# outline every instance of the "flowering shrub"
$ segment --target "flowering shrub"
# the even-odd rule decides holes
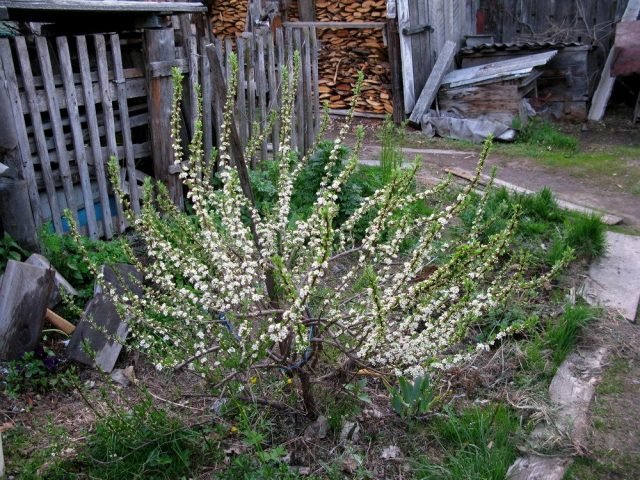
[[[202,157],[202,126],[199,119],[185,162],[180,140],[180,80],[176,81],[172,121],[175,159],[187,190],[191,214],[182,213],[171,202],[164,185],[145,181],[142,213],[135,218],[130,212],[129,222],[146,244],[146,259],[137,266],[145,274],[144,296],[111,294],[128,316],[133,346],[146,354],[159,369],[187,367],[207,376],[218,387],[230,381],[247,382],[256,369],[273,368],[301,378],[304,392],[311,365],[319,359],[322,347],[338,351],[345,360],[415,378],[434,368],[443,368],[465,359],[519,327],[514,324],[494,333],[487,343],[457,347],[484,313],[519,293],[540,287],[560,268],[562,261],[541,278],[530,280],[523,277],[524,259],[509,252],[509,242],[517,223],[517,210],[502,230],[486,238],[481,234],[485,223],[482,200],[477,207],[477,213],[463,242],[447,242],[449,225],[469,202],[488,153],[488,143],[479,158],[476,178],[447,204],[440,200],[451,190],[449,178],[430,190],[414,191],[417,166],[396,172],[384,186],[363,200],[347,219],[338,223],[339,199],[345,185],[356,168],[363,139],[363,129],[356,129],[356,142],[346,162],[337,168],[363,78],[356,86],[350,112],[331,147],[322,178],[306,217],[291,219],[295,183],[314,149],[301,159],[290,147],[292,108],[295,96],[298,60],[292,76],[284,75],[281,108],[282,139],[277,156],[276,195],[270,208],[258,210],[245,195],[230,151],[230,129],[236,83],[237,60],[231,55],[232,74],[230,78],[217,163]],[[411,207],[426,200],[438,205],[432,214],[415,216]],[[401,249],[409,237],[418,239],[408,253]],[[367,219],[363,234],[353,235],[363,219]],[[118,194],[128,209],[126,195],[119,189]],[[116,161],[110,167],[115,177],[119,170]]]

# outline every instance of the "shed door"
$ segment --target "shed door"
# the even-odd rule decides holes
[[[429,4],[432,0],[397,0],[398,24],[400,35],[405,112],[410,113],[425,84],[432,66],[431,35],[430,31],[427,27],[434,28],[430,21]]]
[[[426,82],[440,51],[448,39],[460,44],[465,33],[475,33],[475,12],[477,8],[477,0],[397,0],[397,14],[400,33],[400,39],[403,74],[405,112],[410,113]]]

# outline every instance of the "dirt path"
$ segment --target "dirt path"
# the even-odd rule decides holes
[[[561,199],[622,217],[625,225],[635,229],[640,228],[640,196],[627,193],[604,186],[595,179],[575,176],[561,169],[543,166],[532,160],[521,158],[505,158],[492,154],[488,160],[487,173],[493,166],[497,167],[497,178],[521,187],[536,191],[548,187]],[[442,178],[446,176],[445,167],[458,167],[473,171],[478,157],[474,152],[436,149],[416,149],[406,148],[404,151],[406,160],[417,156],[423,161],[423,168],[418,175],[424,178],[431,176]],[[366,160],[378,160],[380,147],[371,144],[364,147],[361,157]]]

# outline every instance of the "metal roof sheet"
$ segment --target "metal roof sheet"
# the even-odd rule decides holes
[[[464,47],[460,51],[463,55],[467,55],[477,53],[486,53],[498,51],[513,51],[532,50],[555,49],[560,49],[570,47],[589,47],[579,42],[512,42],[510,43],[486,43],[473,46]]]
[[[453,71],[447,74],[444,78],[441,85],[452,88],[460,86],[475,84],[492,80],[499,81],[506,77],[520,77],[525,76],[531,73],[535,67],[543,65],[547,63],[557,54],[557,50],[500,61]]]

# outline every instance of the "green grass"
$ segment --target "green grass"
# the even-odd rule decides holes
[[[617,358],[606,368],[601,382],[597,388],[597,395],[609,395],[622,393],[623,389],[623,384],[620,377],[629,372],[630,370],[629,360],[622,358]]]
[[[203,463],[221,461],[222,455],[207,438],[208,429],[201,427],[190,428],[164,411],[154,408],[149,400],[133,405],[130,410],[115,409],[111,415],[99,419],[82,444],[70,442],[67,432],[62,428],[52,426],[37,434],[20,427],[11,430],[5,434],[5,447],[9,463],[9,472],[14,473],[21,479],[45,478],[54,480],[76,478],[98,478],[102,480],[119,479],[169,479],[192,478]]]
[[[569,468],[562,480],[636,480],[640,471],[640,456],[634,453],[627,453],[614,450],[611,450],[603,453],[601,457],[597,459],[588,457],[578,457]]]
[[[575,137],[562,133],[552,124],[546,121],[542,121],[535,118],[530,120],[526,126],[520,128],[516,140],[516,144],[523,144],[540,148],[549,151],[576,152],[579,143]]]
[[[461,413],[449,411],[446,418],[435,421],[432,426],[435,436],[441,444],[445,454],[441,463],[434,463],[425,457],[415,465],[416,478],[426,480],[430,479],[473,480],[502,480],[511,464],[517,456],[516,444],[520,431],[519,419],[502,404],[486,407],[469,407]]]
[[[604,254],[606,250],[606,228],[598,216],[592,215],[588,216],[582,215],[578,215],[568,219],[568,224],[566,230],[566,241],[569,247],[573,248],[577,255],[589,259],[594,259]]]
[[[545,337],[546,344],[553,351],[552,358],[556,365],[560,365],[577,344],[581,330],[587,323],[595,318],[596,314],[595,310],[591,307],[584,305],[576,305],[574,306],[568,306],[563,314],[557,318],[547,331]]]

